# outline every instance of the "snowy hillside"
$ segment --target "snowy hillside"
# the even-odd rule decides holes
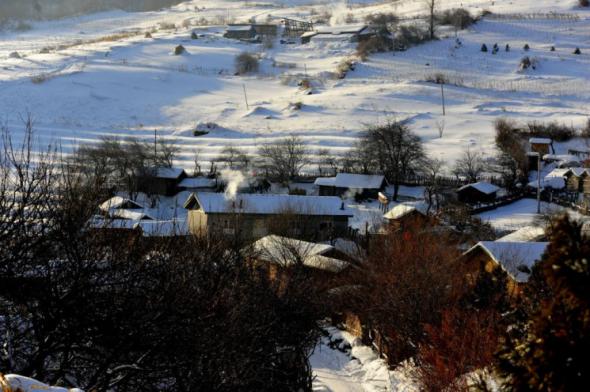
[[[41,141],[61,143],[65,151],[76,145],[97,140],[102,135],[133,136],[153,139],[154,129],[183,148],[179,164],[190,168],[195,149],[204,161],[214,159],[225,146],[234,145],[253,154],[260,144],[292,134],[302,137],[314,152],[327,147],[334,155],[344,155],[365,126],[389,118],[408,119],[433,155],[451,163],[467,145],[493,155],[493,120],[502,115],[520,120],[557,120],[580,126],[590,113],[590,12],[575,8],[576,1],[486,0],[441,1],[440,9],[465,6],[475,15],[486,9],[495,14],[457,35],[463,44],[457,47],[453,31],[442,28],[437,33],[442,39],[400,52],[372,55],[341,81],[331,76],[340,62],[354,54],[355,44],[333,43],[283,45],[275,41],[273,48],[222,38],[226,22],[273,17],[307,18],[330,11],[332,23],[343,23],[343,15],[352,14],[357,21],[374,12],[393,12],[406,18],[424,13],[422,2],[405,0],[390,2],[349,1],[347,6],[324,1],[287,0],[261,3],[205,0],[189,1],[162,11],[138,13],[115,11],[50,22],[34,22],[29,32],[0,32],[0,119],[15,133],[21,128],[19,118],[26,112],[33,114]],[[244,50],[261,56],[261,71],[255,76],[234,76],[234,58]],[[441,139],[436,125],[443,121],[439,86],[425,81],[438,72],[447,76],[445,130]],[[517,72],[525,43],[531,48],[527,55],[539,59],[536,71]],[[314,87],[312,95],[303,94],[296,83],[307,75]],[[207,135],[195,137],[192,132],[199,124],[216,123]],[[550,12],[568,14],[566,18],[545,17],[523,18],[525,14]],[[502,50],[495,55],[479,52],[483,43],[490,47],[496,42]],[[181,43],[188,51],[175,57],[172,50]],[[582,55],[573,55],[575,47],[580,47]],[[153,32],[151,38],[144,38],[147,31]],[[194,30],[199,39],[190,39]],[[293,108],[300,102],[301,110]]]

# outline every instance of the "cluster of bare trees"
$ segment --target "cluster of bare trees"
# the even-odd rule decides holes
[[[294,273],[287,286],[279,290],[274,282],[252,270],[241,244],[224,242],[220,239],[200,240],[193,238],[146,240],[130,232],[107,232],[93,229],[88,222],[108,191],[85,173],[97,163],[89,160],[82,171],[79,161],[63,160],[50,149],[40,155],[32,154],[34,140],[29,122],[23,144],[14,145],[6,132],[0,157],[0,361],[2,371],[28,375],[52,384],[81,387],[86,390],[148,391],[311,390],[311,378],[308,356],[317,339],[317,321],[324,316],[315,289],[302,275]]]

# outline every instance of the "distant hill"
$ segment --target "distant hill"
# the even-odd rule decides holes
[[[11,19],[16,20],[28,19],[33,20],[48,20],[109,10],[114,9],[121,9],[131,11],[146,11],[155,10],[183,2],[180,0],[53,0],[49,1],[43,0],[20,0],[16,1],[0,1],[0,20],[7,20]]]

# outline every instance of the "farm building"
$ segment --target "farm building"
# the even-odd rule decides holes
[[[489,203],[494,201],[497,197],[497,192],[501,189],[495,185],[489,183],[483,182],[478,182],[476,183],[468,184],[458,189],[457,193],[459,201],[470,204],[485,203]]]
[[[526,284],[530,276],[533,267],[542,257],[547,247],[548,242],[544,242],[490,241],[481,241],[463,254],[462,259],[471,269],[476,275],[483,272],[492,273],[496,268],[500,268],[505,271],[508,277],[508,290],[511,295],[518,295],[522,289],[522,285]]]
[[[426,214],[426,206],[423,204],[415,204],[399,204],[386,213],[384,217],[388,222],[391,229],[396,230],[402,230],[406,227],[419,225],[420,226],[428,224],[432,219]]]
[[[237,236],[250,240],[256,240],[272,233],[286,234],[296,238],[321,240],[333,238],[348,231],[348,219],[353,216],[352,212],[345,207],[340,198],[336,197],[305,196],[268,194],[239,194],[234,198],[230,198],[222,193],[213,193],[203,192],[191,194],[183,206],[188,210],[188,223],[190,232],[199,236],[214,235]]]
[[[385,189],[387,183],[383,175],[370,175],[343,173],[339,173],[334,177],[321,177],[316,179],[315,185],[319,187],[319,196],[340,196],[350,192],[353,194],[357,194],[364,198],[377,198],[379,192]]]
[[[278,26],[275,24],[232,24],[227,27],[224,37],[226,38],[242,40],[253,40],[261,37],[268,36],[272,37],[277,36],[278,32]]]
[[[582,193],[586,193],[590,194],[590,172],[585,168],[571,168],[564,172],[564,175],[568,192]]]
[[[136,202],[119,196],[114,196],[101,204],[99,208],[101,215],[110,220],[125,220],[130,221],[153,220],[153,218],[144,212],[144,207]]]
[[[149,169],[142,175],[137,176],[138,190],[147,194],[153,194],[171,196],[178,192],[178,186],[183,179],[187,177],[186,172],[181,168],[171,168],[159,167],[157,168]]]
[[[315,31],[311,31],[304,33],[301,37],[301,41],[303,44],[311,42],[345,42],[354,43],[366,40],[377,35],[374,29],[366,25],[345,25],[343,26],[322,26],[315,29]]]
[[[553,144],[552,140],[548,138],[530,138],[529,141],[530,147],[530,151],[538,153],[542,156],[547,154],[554,153]]]
[[[335,247],[327,244],[314,243],[275,235],[269,235],[258,240],[246,249],[247,256],[252,259],[254,266],[272,280],[288,281],[291,269],[298,265],[302,267],[317,287],[326,290],[338,286],[339,277],[349,268],[350,264],[347,257],[344,253],[337,251]]]
[[[203,177],[187,177],[182,180],[178,185],[179,190],[198,192],[209,191],[214,191],[217,187],[217,179],[213,178]]]

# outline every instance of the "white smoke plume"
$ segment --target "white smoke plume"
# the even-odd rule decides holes
[[[345,2],[342,1],[337,3],[333,3],[331,6],[330,11],[332,15],[329,21],[330,26],[336,26],[340,25],[347,24],[347,18],[351,11]]]
[[[235,200],[238,190],[242,185],[246,183],[246,178],[243,173],[237,170],[225,169],[221,171],[221,180],[227,184],[224,195],[227,200]]]

